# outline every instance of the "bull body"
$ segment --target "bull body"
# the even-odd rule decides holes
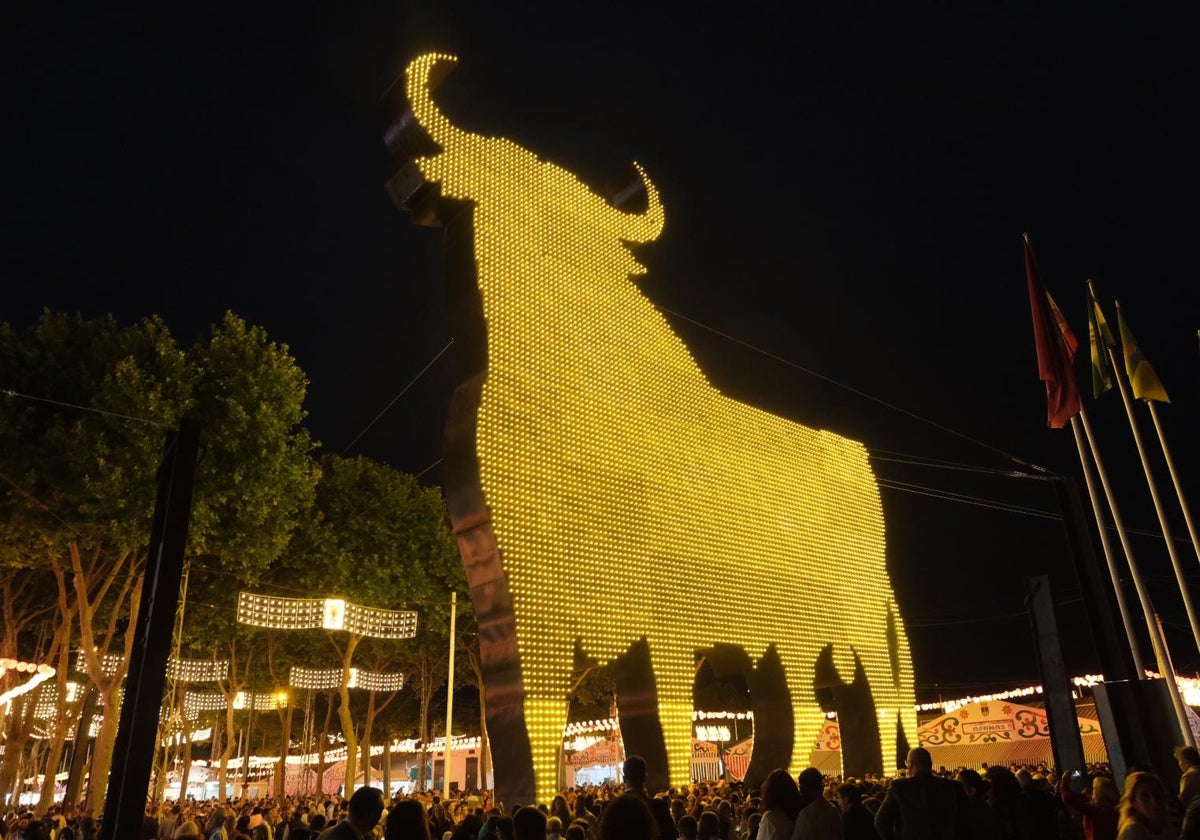
[[[862,445],[827,431],[810,429],[728,398],[713,387],[660,313],[630,279],[641,271],[627,244],[654,239],[662,226],[662,206],[646,178],[648,209],[639,215],[618,211],[573,175],[509,141],[461,132],[435,109],[430,94],[432,71],[453,59],[424,55],[409,66],[406,93],[415,120],[441,149],[416,159],[422,178],[457,209],[441,218],[467,255],[457,258],[473,275],[471,323],[481,346],[455,397],[448,437],[448,498],[480,621],[497,789],[506,801],[548,801],[554,792],[573,667],[579,651],[604,663],[624,655],[636,641],[648,648],[671,784],[686,783],[690,774],[693,684],[697,652],[722,643],[738,644],[756,662],[770,653],[781,664],[791,708],[790,771],[805,767],[824,718],[814,690],[814,668],[824,652],[845,684],[864,677],[877,711],[881,755],[895,756],[899,722],[914,735],[912,664],[885,566],[884,524],[878,489]]]

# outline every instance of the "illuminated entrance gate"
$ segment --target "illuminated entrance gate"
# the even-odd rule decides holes
[[[446,273],[461,369],[447,429],[446,492],[479,622],[498,798],[510,805],[551,799],[573,670],[581,660],[616,661],[617,695],[627,752],[647,758],[653,787],[683,784],[690,775],[693,676],[698,651],[737,646],[729,661],[749,675],[758,746],[747,775],[759,779],[775,766],[803,767],[823,723],[820,692],[854,698],[870,718],[863,754],[876,771],[915,725],[910,654],[885,567],[884,523],[876,483],[863,446],[833,433],[807,428],[723,396],[707,380],[680,339],[631,279],[643,271],[627,246],[657,238],[665,215],[657,192],[642,171],[645,210],[619,210],[571,174],[508,140],[466,133],[452,125],[432,103],[431,91],[455,62],[448,56],[425,55],[407,68],[406,107],[388,130],[388,145],[403,165],[389,188],[419,223],[446,226]]]

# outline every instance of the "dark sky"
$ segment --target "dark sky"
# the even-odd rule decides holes
[[[605,4],[298,3],[195,4],[147,18],[92,4],[10,3],[0,34],[4,167],[0,318],[24,326],[45,306],[134,319],[157,311],[186,343],[231,308],[289,345],[310,377],[310,426],[327,451],[339,452],[449,341],[440,276],[440,230],[413,227],[382,189],[394,167],[380,141],[379,96],[410,57],[432,48],[457,53],[462,63],[438,96],[462,127],[511,138],[600,185],[635,159],[646,166],[666,202],[667,229],[644,256],[651,269],[642,287],[669,317],[715,385],[729,395],[798,421],[862,439],[870,448],[991,468],[1010,466],[996,449],[1069,473],[1079,469],[1070,433],[1046,430],[1044,391],[1037,378],[1019,235],[1031,232],[1048,285],[1083,334],[1083,280],[1094,277],[1106,302],[1119,296],[1175,402],[1162,414],[1192,497],[1200,505],[1200,374],[1196,239],[1197,57],[1192,22],[1143,5],[983,4],[928,10],[909,4],[693,4],[633,12]],[[1070,670],[1096,670],[1059,522],[885,488],[890,568],[910,629],[920,698],[1019,685],[1037,680],[1023,598],[1024,577],[1046,571],[1056,587]],[[351,449],[417,474],[438,460],[453,368],[444,357]],[[877,460],[881,478],[1051,512],[1055,496],[1044,483]],[[1117,397],[1092,409],[1129,524],[1152,532],[1157,526]],[[1177,666],[1200,667],[1161,539],[1137,535],[1134,543],[1169,631]],[[804,368],[962,434],[956,436],[803,372]],[[1181,545],[1188,576],[1200,584],[1196,555]],[[1186,533],[1166,483],[1176,533]]]

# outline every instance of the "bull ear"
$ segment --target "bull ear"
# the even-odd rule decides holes
[[[431,94],[454,68],[458,61],[456,57],[444,54],[430,53],[412,60],[406,71],[406,95],[413,114],[421,128],[440,146],[445,149],[464,139],[467,133],[457,128],[444,116],[433,102]]]
[[[639,174],[646,193],[647,206],[645,210],[637,214],[623,213],[620,227],[622,239],[632,243],[644,243],[653,241],[659,236],[664,226],[665,216],[662,204],[657,190],[643,168],[635,162],[634,166]]]

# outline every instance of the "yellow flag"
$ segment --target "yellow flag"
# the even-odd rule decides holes
[[[1118,300],[1117,305],[1118,323],[1123,349],[1127,374],[1129,378],[1134,396],[1140,399],[1169,403],[1170,401],[1165,389],[1151,364],[1137,344],[1128,326]]]

